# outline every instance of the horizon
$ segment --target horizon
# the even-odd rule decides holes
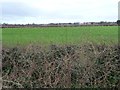
[[[60,24],[64,23],[68,24],[66,23],[73,23],[71,24],[76,23],[82,24],[85,23],[93,23],[91,22],[61,22]],[[42,23],[24,23],[26,24],[22,23],[17,23],[18,24],[22,25],[31,24],[44,24]],[[94,23],[98,23],[102,22],[109,23],[110,21],[99,21],[97,22],[92,22]],[[57,22],[53,23],[52,22],[50,23],[44,23],[47,24],[58,24],[60,23],[55,23]],[[0,23],[1,24],[11,24],[13,23]],[[111,21],[113,23],[117,23],[117,21]],[[14,25],[14,23],[12,24]],[[15,23],[15,24],[16,24],[16,23]]]
[[[99,1],[93,0],[70,0],[72,1],[66,0],[33,0],[25,0],[27,1],[21,0],[17,0],[19,1],[13,0],[2,0],[0,1],[1,7],[1,14],[0,16],[1,20],[0,22],[4,23],[17,24],[33,24],[31,23],[40,24],[58,23],[68,23],[81,22],[79,23],[88,22],[98,22],[102,21],[111,22],[116,22],[118,19],[118,4],[119,0],[105,0],[107,1],[101,0],[97,0]]]

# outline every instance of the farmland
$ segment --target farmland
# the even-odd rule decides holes
[[[2,31],[2,41],[3,45],[2,52],[2,87],[5,88],[119,88],[120,86],[120,67],[119,69],[120,63],[120,55],[119,50],[120,52],[120,47],[118,44],[118,27],[116,26],[88,26],[84,27],[55,27],[33,28],[3,28]]]
[[[44,45],[57,44],[79,44],[84,43],[91,42],[99,44],[103,43],[108,44],[117,43],[118,41],[118,27],[116,26],[100,26],[94,27],[96,26],[92,26],[90,27],[55,27],[37,28],[3,28],[2,31],[2,39],[3,45],[13,46],[14,45],[27,45],[31,43],[44,44]]]

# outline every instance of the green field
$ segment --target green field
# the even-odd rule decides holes
[[[49,45],[50,44],[77,44],[91,42],[100,44],[101,43],[111,44],[119,42],[118,41],[118,27],[116,26],[85,26],[81,27],[54,27],[36,28],[3,28],[2,31],[2,41],[3,45],[10,45],[8,46],[15,45],[26,45],[30,43],[36,43]]]

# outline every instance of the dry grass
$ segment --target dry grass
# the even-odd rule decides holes
[[[72,45],[62,46],[52,45],[47,48],[31,45],[23,48],[19,47],[10,48],[4,47],[2,51],[2,68],[3,88],[54,88],[103,88],[120,87],[120,53],[119,55],[120,46],[118,45],[109,46],[103,45],[85,44],[87,45],[75,46],[77,45]]]

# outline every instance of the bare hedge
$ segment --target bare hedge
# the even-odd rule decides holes
[[[120,46],[118,45],[103,45],[88,44],[84,45],[66,45],[62,46],[58,45],[52,45],[46,48],[40,46],[30,45],[26,47],[15,47],[13,48],[3,47],[2,54],[2,72],[3,84],[3,88],[107,88],[120,87],[120,56],[119,52],[120,50]]]

